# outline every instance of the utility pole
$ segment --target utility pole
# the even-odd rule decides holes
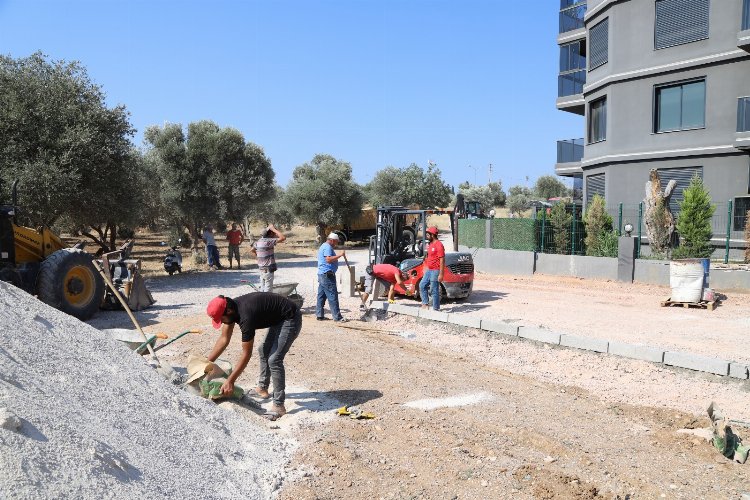
[[[492,180],[492,163],[489,163],[488,170],[488,185],[491,184]]]

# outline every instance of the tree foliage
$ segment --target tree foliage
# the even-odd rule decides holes
[[[259,222],[265,225],[271,223],[279,227],[289,227],[294,223],[295,217],[285,200],[285,193],[282,187],[275,183],[272,194],[268,198],[253,205],[247,218],[250,220]]]
[[[554,176],[550,175],[546,175],[538,178],[534,186],[533,191],[535,196],[543,200],[549,200],[550,198],[570,196],[571,190],[562,182]]]
[[[530,189],[524,186],[517,185],[509,188],[509,195],[506,201],[506,205],[511,215],[520,217],[526,209],[527,209],[532,198],[532,193]]]
[[[584,240],[586,251],[586,255],[593,256],[610,256],[611,248],[602,244],[606,242],[609,243],[611,239],[610,233],[612,232],[613,219],[606,211],[605,199],[596,193],[587,209],[584,219],[586,235]]]
[[[451,188],[442,178],[440,170],[429,164],[426,170],[413,163],[408,167],[403,169],[391,166],[378,171],[372,181],[365,188],[368,195],[368,201],[373,206],[407,206],[416,205],[423,208],[434,207],[443,207],[449,204],[451,200]]]
[[[489,186],[476,186],[470,185],[467,187],[462,187],[459,192],[459,193],[463,195],[465,201],[475,201],[479,202],[482,210],[487,213],[494,208],[494,201],[495,197]],[[455,205],[455,200],[453,204]]]
[[[713,250],[710,241],[713,233],[711,225],[711,221],[716,207],[711,204],[711,198],[700,177],[696,175],[692,178],[688,187],[683,192],[683,201],[679,203],[680,210],[677,219],[676,227],[680,237],[680,246],[673,251],[672,258],[709,258]]]
[[[493,197],[492,204],[495,208],[496,207],[504,206],[506,201],[506,194],[503,190],[501,181],[491,182],[487,185],[491,192]]]
[[[287,187],[284,198],[284,202],[293,214],[305,223],[315,224],[319,238],[324,239],[324,230],[326,226],[343,224],[344,221],[359,215],[364,199],[362,188],[352,179],[352,168],[349,163],[325,154],[317,154],[309,163],[305,163],[295,168],[292,178]]]
[[[240,132],[231,128],[222,128],[210,121],[204,120],[188,124],[186,135],[181,124],[166,124],[162,127],[154,126],[147,128],[143,137],[151,148],[150,153],[156,164],[161,184],[162,202],[174,211],[177,223],[189,229],[196,245],[200,228],[207,223],[222,221],[227,219],[242,220],[249,214],[254,204],[264,200],[273,194],[274,173],[270,161],[259,146],[246,141]]]
[[[134,132],[124,105],[107,108],[102,90],[90,80],[85,68],[77,62],[52,61],[40,52],[25,58],[0,57],[0,178],[7,187],[14,179],[19,179],[19,201],[25,223],[32,225],[65,225],[82,230],[104,249],[113,246],[118,225],[137,223],[140,215],[139,194],[148,179],[143,177],[145,166],[130,140]]]
[[[553,238],[555,253],[561,254],[565,254],[569,253],[570,245],[571,241],[570,236],[571,225],[573,216],[567,211],[564,203],[556,203],[550,211],[549,220],[553,230]]]

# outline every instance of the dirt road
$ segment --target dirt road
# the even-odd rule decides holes
[[[750,488],[750,464],[738,465],[725,460],[700,438],[675,434],[678,429],[708,425],[707,419],[674,409],[611,402],[603,394],[568,385],[548,383],[497,368],[485,358],[478,346],[504,342],[481,333],[461,330],[430,332],[430,325],[397,318],[372,324],[349,323],[355,327],[418,332],[413,339],[381,332],[345,329],[328,322],[316,322],[307,314],[302,333],[287,357],[288,406],[291,412],[276,423],[278,435],[300,442],[290,465],[280,498],[578,498],[659,498],[738,498]],[[191,352],[207,352],[216,337],[212,334],[192,337],[186,343],[165,349],[162,355],[177,365]],[[334,410],[343,404],[356,405],[377,416],[371,421],[336,416]],[[617,378],[622,367],[643,370],[644,363],[619,360],[616,367],[603,362],[601,377]],[[171,319],[160,326],[173,330],[206,324],[203,316]],[[459,338],[464,349],[437,347],[424,338],[429,335]],[[666,381],[676,377],[693,384],[703,383],[687,371],[663,370]],[[239,383],[252,388],[257,367],[253,360]],[[551,350],[525,341],[522,347],[543,356]],[[235,407],[258,425],[269,425],[251,411]],[[225,355],[232,360],[239,354],[239,342],[235,342]],[[583,353],[593,363],[602,356]]]

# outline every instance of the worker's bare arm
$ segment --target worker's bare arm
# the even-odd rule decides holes
[[[207,358],[209,361],[214,362],[224,351],[228,345],[231,339],[234,326],[234,322],[230,324],[223,324],[221,334],[218,338],[211,352]]]
[[[234,369],[223,385],[222,383],[221,391],[223,395],[231,395],[234,390],[234,385],[236,380],[243,372],[251,358],[253,346],[253,340],[242,342],[242,352]]]
[[[286,240],[286,236],[282,233],[272,224],[271,223],[268,227],[268,228],[277,238],[277,243],[281,243],[285,241]]]

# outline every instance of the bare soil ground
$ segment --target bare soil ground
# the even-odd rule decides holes
[[[347,328],[313,319],[314,245],[284,246],[277,281],[297,281],[306,300],[303,330],[287,357],[287,415],[270,425],[250,407],[224,403],[228,411],[240,411],[252,425],[270,426],[283,439],[291,439],[300,444],[287,469],[281,498],[651,498],[738,498],[750,489],[750,464],[739,465],[725,459],[701,438],[676,433],[679,429],[708,426],[705,409],[713,399],[733,418],[750,419],[750,383],[598,354],[559,348],[396,316],[374,323],[351,321]],[[634,332],[651,337],[655,345],[680,344],[680,336],[693,335],[690,345],[709,351],[722,343],[719,334],[700,345],[694,342],[701,333],[730,332],[738,339],[743,320],[750,317],[750,298],[732,295],[717,311],[669,310],[657,307],[665,291],[658,287],[542,277],[519,278],[478,275],[472,300],[447,304],[445,308],[582,334],[628,338]],[[252,270],[194,273],[172,279],[155,270],[149,284],[159,301],[154,309],[139,313],[150,331],[176,332],[198,327],[204,334],[190,335],[159,352],[160,358],[183,367],[190,353],[207,353],[217,337],[202,311],[211,295],[249,291],[238,280],[256,277]],[[356,420],[334,413],[342,405],[356,405],[377,416],[372,420]],[[100,326],[128,326],[124,313],[103,313],[91,322]],[[246,388],[254,387],[258,364],[254,356],[238,383]],[[351,319],[358,319],[357,298],[341,297],[343,311]],[[235,361],[241,345],[235,341],[224,356]],[[364,252],[351,251],[350,261],[358,267],[364,260]],[[742,347],[736,358],[746,357],[750,349]],[[737,428],[749,440],[750,429]]]

